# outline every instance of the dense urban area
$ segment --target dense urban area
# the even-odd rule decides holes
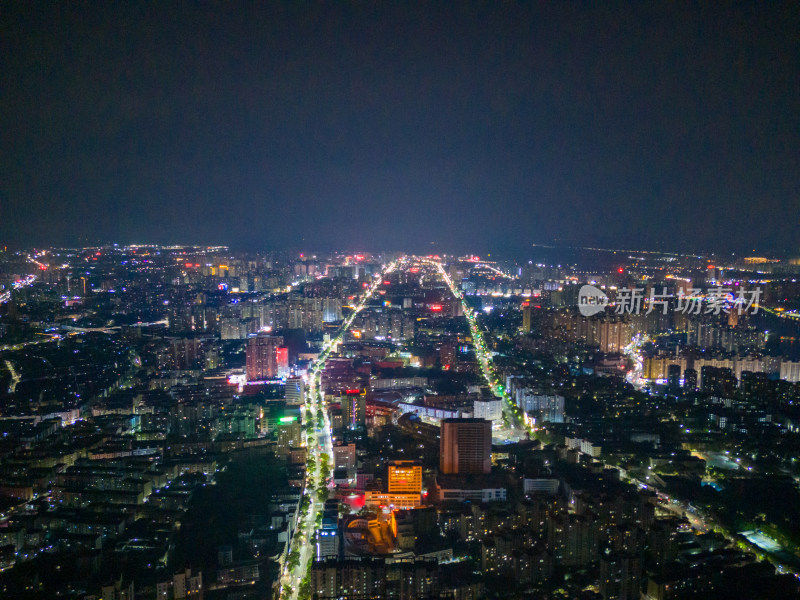
[[[236,253],[225,247],[108,246],[0,253],[0,592],[3,598],[145,599],[441,599],[516,598],[646,599],[800,597],[800,355],[800,260],[691,256],[584,249],[565,252],[564,262],[392,254]]]

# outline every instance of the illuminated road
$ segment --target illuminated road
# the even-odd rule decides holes
[[[494,437],[506,440],[513,440],[522,438],[527,433],[532,433],[532,429],[525,424],[522,412],[500,382],[494,370],[493,364],[489,355],[483,335],[478,325],[476,313],[467,305],[463,294],[455,285],[445,270],[441,262],[429,259],[423,259],[422,262],[435,267],[453,295],[461,301],[464,314],[467,320],[482,373],[493,394],[502,400],[504,427],[493,433]]]
[[[12,288],[0,294],[0,304],[8,302],[11,298],[13,292],[27,286],[31,286],[37,279],[36,274],[31,274],[22,279],[17,281],[12,284]],[[19,350],[25,347],[55,340],[59,338],[58,334],[48,337],[37,340],[1,346],[0,351],[15,350]],[[36,264],[43,270],[48,267],[31,257],[27,257],[30,261]]]
[[[32,274],[27,276],[23,279],[16,281],[12,284],[12,288],[1,294],[0,295],[0,303],[5,303],[9,301],[13,292],[24,287],[32,285],[36,280],[37,276]]]
[[[759,304],[755,304],[755,308],[762,310],[774,316],[785,319],[796,320],[800,320],[800,314],[796,311],[786,311],[782,306],[776,309],[772,309]]]
[[[317,517],[323,510],[324,502],[316,492],[323,485],[327,487],[330,483],[331,470],[333,462],[331,432],[330,423],[321,386],[321,374],[327,360],[343,340],[353,321],[382,283],[384,276],[392,272],[399,263],[393,262],[385,268],[381,274],[375,276],[374,281],[364,293],[352,312],[343,323],[336,337],[325,343],[320,354],[310,367],[304,399],[304,412],[315,425],[310,433],[304,433],[307,450],[314,463],[313,472],[306,473],[306,487],[310,502],[307,514],[297,525],[292,541],[290,554],[295,551],[299,556],[298,566],[290,570],[285,559],[282,571],[279,598],[286,600],[297,600],[301,583],[306,576],[315,551],[313,543]],[[328,463],[331,467],[323,472],[323,455],[327,456]],[[322,413],[323,424],[320,428],[316,422],[318,411]]]
[[[17,385],[21,379],[20,375],[18,374],[11,361],[6,359],[5,364],[11,376],[11,380],[8,389],[8,393],[13,394],[15,391]]]
[[[59,339],[63,339],[63,336],[56,334],[47,334],[46,337],[42,337],[34,340],[0,346],[0,352],[11,351],[17,351],[27,347],[59,340]],[[70,335],[78,335],[76,334],[67,334]]]
[[[5,303],[9,301],[13,292],[14,291],[33,284],[37,279],[37,275],[33,274],[29,274],[25,278],[16,281],[12,284],[12,288],[0,294],[0,304]],[[37,260],[35,256],[28,255],[27,260],[37,266],[41,270],[46,270],[49,266]]]
[[[485,263],[477,262],[474,267],[484,268],[491,271],[497,275],[507,279],[514,280],[518,278],[513,275],[507,273],[491,265]]]
[[[641,335],[635,335],[630,344],[623,349],[623,353],[633,361],[634,368],[626,374],[627,381],[633,385],[637,390],[641,390],[645,384],[643,377],[643,360],[640,351],[641,345],[648,341],[648,337]]]

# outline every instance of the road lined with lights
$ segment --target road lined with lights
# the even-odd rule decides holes
[[[27,286],[31,285],[36,281],[37,277],[36,275],[30,274],[23,279],[15,281],[12,285],[11,289],[1,294],[0,295],[0,303],[5,303],[9,301],[13,292]]]
[[[490,270],[497,275],[507,279],[514,280],[518,278],[511,274],[505,272],[491,265],[485,263],[477,262],[474,267],[485,268]]]
[[[0,304],[8,302],[11,298],[12,292],[24,287],[31,286],[37,279],[37,275],[33,274],[29,274],[25,278],[15,281],[12,285],[11,289],[0,294]],[[47,270],[49,266],[37,260],[34,256],[27,255],[27,260],[36,265],[41,270]]]
[[[640,351],[643,344],[649,341],[648,337],[644,335],[635,335],[630,343],[623,350],[623,354],[633,361],[633,369],[626,374],[626,380],[633,385],[635,389],[640,390],[644,387],[645,383],[643,379],[643,359]]]
[[[481,368],[482,373],[493,394],[502,400],[503,419],[505,427],[503,438],[510,439],[523,437],[527,433],[533,433],[533,429],[526,423],[522,412],[500,382],[494,370],[493,364],[489,355],[483,335],[478,325],[476,312],[466,304],[464,295],[455,285],[445,270],[441,262],[430,259],[422,259],[428,264],[435,267],[455,298],[461,302],[463,311],[468,323],[476,352]]]
[[[297,600],[301,584],[307,573],[314,554],[314,547],[312,543],[317,525],[317,517],[323,512],[324,500],[318,492],[329,484],[330,473],[327,465],[323,465],[323,455],[327,456],[326,461],[332,466],[332,444],[330,423],[321,386],[321,376],[326,362],[341,343],[356,317],[383,282],[384,277],[396,269],[399,263],[396,261],[389,264],[381,273],[376,275],[373,282],[367,289],[353,308],[353,312],[345,319],[336,336],[324,344],[321,352],[310,367],[304,399],[304,413],[314,426],[311,430],[304,433],[307,451],[314,464],[313,472],[306,472],[306,493],[310,503],[308,510],[304,517],[300,514],[289,554],[296,552],[299,559],[295,567],[291,569],[287,556],[282,571],[279,598],[285,600]],[[318,412],[322,412],[322,427],[316,421]]]

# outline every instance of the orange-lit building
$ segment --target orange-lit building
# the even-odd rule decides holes
[[[392,461],[388,467],[388,490],[390,494],[397,493],[410,493],[421,494],[422,488],[422,466],[412,461]]]
[[[421,494],[417,493],[389,493],[378,490],[366,490],[364,497],[365,505],[373,507],[389,507],[395,509],[409,509],[421,506]]]

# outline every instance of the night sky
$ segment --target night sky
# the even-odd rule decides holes
[[[676,3],[481,4],[331,1],[327,3],[233,4],[175,2],[3,3],[0,7],[0,241],[18,246],[118,242],[224,243],[239,248],[374,249],[499,251],[528,248],[534,243],[653,249],[800,252],[800,4]]]

